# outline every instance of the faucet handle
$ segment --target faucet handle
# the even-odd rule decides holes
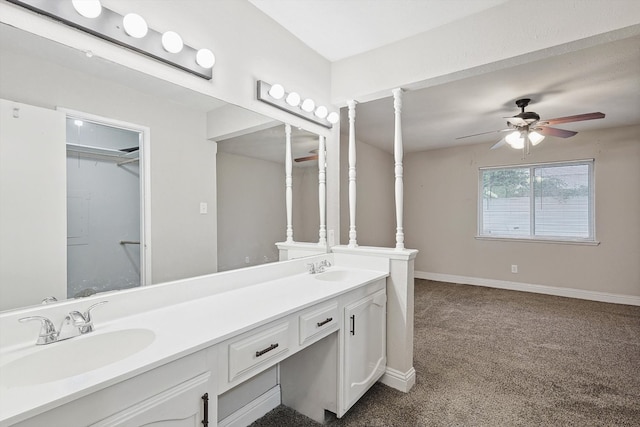
[[[18,319],[19,322],[24,323],[30,321],[41,321],[41,329],[36,344],[39,345],[48,344],[57,340],[58,332],[57,332],[54,324],[48,318],[41,316],[31,316]]]
[[[65,322],[73,324],[73,326],[75,326],[79,327],[84,326],[88,323],[86,318],[83,314],[78,311],[73,310],[75,311],[68,312],[70,313],[65,317]]]
[[[80,327],[81,329],[81,333],[86,333],[91,332],[94,330],[91,315],[91,311],[95,308],[104,304],[108,303],[108,301],[102,301],[92,305],[86,310],[82,316],[85,320],[85,324]]]
[[[85,319],[89,322],[91,321],[91,316],[90,318],[91,312],[91,310],[95,308],[104,304],[108,303],[108,301],[102,301],[92,305],[85,311],[84,315]]]

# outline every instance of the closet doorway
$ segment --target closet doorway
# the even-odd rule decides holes
[[[132,288],[150,283],[150,250],[147,240],[149,235],[148,206],[148,152],[149,128],[77,112],[66,111],[67,189],[67,298],[85,297],[100,292]]]

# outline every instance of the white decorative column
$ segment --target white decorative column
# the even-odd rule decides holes
[[[403,214],[403,147],[401,125],[402,91],[399,87],[392,91],[394,98],[395,122],[394,152],[395,166],[395,192],[396,214],[397,229],[396,230],[396,249],[400,250],[404,249]]]
[[[348,159],[349,167],[348,171],[349,187],[349,216],[350,220],[349,231],[349,240],[348,247],[352,248],[357,247],[356,234],[356,227],[355,223],[356,217],[356,153],[355,130],[355,109],[356,101],[352,100],[347,101],[348,108],[349,128],[349,144]]]
[[[326,152],[325,139],[323,136],[319,136],[318,151],[318,169],[319,173],[318,177],[319,187],[319,216],[320,222],[318,246],[327,246],[326,215]]]
[[[285,178],[286,212],[287,217],[286,240],[287,243],[293,243],[292,213],[292,166],[291,133],[291,127],[289,124],[285,124]]]

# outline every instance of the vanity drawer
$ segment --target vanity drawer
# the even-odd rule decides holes
[[[338,318],[339,314],[337,301],[316,309],[307,313],[304,313],[299,316],[299,341],[300,345],[305,345],[327,334],[336,330],[338,326]]]
[[[253,370],[258,371],[258,367],[260,367],[277,356],[289,350],[289,322],[283,322],[272,327],[260,332],[252,334],[233,342],[228,345],[228,381],[231,382]]]

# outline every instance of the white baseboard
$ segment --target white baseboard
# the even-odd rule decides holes
[[[281,402],[281,394],[280,385],[277,385],[268,391],[233,413],[222,420],[217,425],[220,427],[246,427],[278,406]]]
[[[596,301],[603,302],[640,306],[640,297],[629,295],[624,295],[570,288],[548,286],[508,281],[452,275],[446,274],[415,271],[414,276],[415,278],[446,282],[513,290],[551,295]]]
[[[415,385],[416,379],[416,370],[412,367],[408,372],[402,372],[389,367],[387,367],[384,374],[379,381],[386,385],[403,392],[407,392]]]

